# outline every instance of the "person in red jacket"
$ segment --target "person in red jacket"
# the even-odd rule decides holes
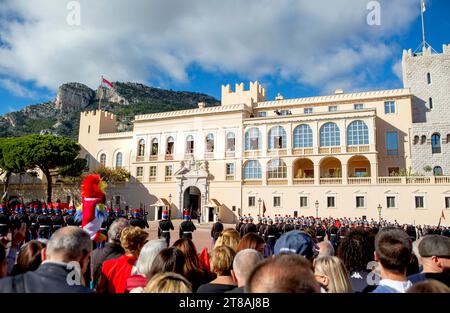
[[[142,248],[147,241],[148,236],[147,232],[138,227],[128,227],[123,230],[120,238],[121,244],[125,251],[124,255],[116,259],[108,260],[103,263],[101,277],[97,289],[97,293],[124,293],[126,288],[126,283],[128,278],[135,274],[135,264]]]

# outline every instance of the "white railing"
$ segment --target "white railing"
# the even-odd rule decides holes
[[[327,185],[343,184],[342,183],[342,178],[320,178],[320,184]]]
[[[409,184],[430,184],[431,182],[431,177],[407,177],[406,179],[406,183]]]
[[[349,177],[348,180],[348,184],[350,184],[355,185],[353,184],[360,185],[364,185],[371,184],[371,177]]]
[[[377,182],[377,183],[382,185],[389,184],[402,184],[402,177],[378,177]]]
[[[294,178],[293,181],[294,184],[297,185],[313,185],[314,183],[314,178]]]

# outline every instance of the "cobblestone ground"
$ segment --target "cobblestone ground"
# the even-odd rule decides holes
[[[193,239],[199,254],[205,246],[210,252],[212,249],[212,240],[210,236],[210,233],[213,223],[204,223],[198,224],[198,222],[193,220],[194,224],[197,229],[193,234]],[[170,246],[179,238],[179,226],[183,220],[172,220],[175,229],[171,233],[171,239]],[[148,221],[150,227],[148,231],[150,235],[150,240],[157,239],[158,222],[154,221]],[[224,229],[229,228],[233,228],[236,226],[232,224],[224,224]]]

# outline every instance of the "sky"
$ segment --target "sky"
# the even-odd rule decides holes
[[[333,93],[336,88],[342,88],[346,92],[395,88],[401,88],[401,59],[403,49],[416,49],[422,42],[420,11],[420,0],[226,0],[78,0],[0,0],[0,114],[18,110],[27,105],[53,100],[59,85],[68,82],[81,82],[94,89],[98,87],[101,75],[111,81],[131,81],[167,89],[202,92],[220,99],[221,85],[238,83],[258,80],[266,87],[267,99],[272,101],[279,92],[286,98],[306,97]],[[427,42],[438,52],[442,52],[442,44],[450,42],[450,0],[425,0],[426,10],[424,14]]]

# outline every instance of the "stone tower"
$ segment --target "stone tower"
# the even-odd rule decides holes
[[[443,53],[434,53],[430,47],[423,49],[422,53],[414,53],[410,50],[404,50],[402,59],[403,83],[405,88],[410,88],[413,95],[412,108],[412,115],[413,124],[410,135],[411,140],[412,172],[421,174],[432,175],[433,173],[437,175],[450,175],[450,45],[443,45]],[[431,167],[432,171],[428,172],[423,169],[426,167]]]

